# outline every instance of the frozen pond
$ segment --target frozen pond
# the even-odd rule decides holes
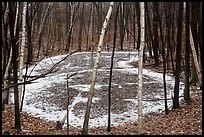
[[[67,91],[66,76],[74,73],[78,73],[69,79],[69,125],[75,127],[81,127],[83,126],[86,104],[93,71],[93,65],[96,55],[89,52],[79,52],[71,55],[57,66],[58,71],[48,75],[47,76],[34,81],[34,83],[26,85],[25,97],[23,110],[37,117],[40,117],[48,120],[57,121],[61,119],[66,113],[68,96]],[[114,58],[114,62],[112,78],[111,97],[111,125],[118,125],[127,122],[135,122],[137,118],[137,77],[138,69],[129,64],[137,54],[137,52],[116,52]],[[108,110],[108,88],[110,71],[111,57],[112,52],[102,52],[99,65],[96,82],[89,123],[89,127],[107,126]],[[164,111],[164,100],[156,100],[164,98],[163,87],[163,74],[151,71],[152,70],[143,69],[143,113],[145,114],[153,112]],[[39,75],[47,71],[56,63],[65,57],[67,55],[62,55],[42,60],[33,70],[33,65],[29,69],[29,71],[34,70],[29,75]],[[167,88],[167,98],[171,98],[173,95],[174,82],[174,78],[170,76],[166,76]],[[182,82],[180,82],[180,96],[183,92],[184,87]],[[168,100],[168,107],[172,107],[172,99]],[[64,126],[68,125],[66,122]]]

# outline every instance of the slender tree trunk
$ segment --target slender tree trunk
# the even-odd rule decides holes
[[[135,21],[136,23],[136,3],[134,3],[133,8],[133,30],[134,44],[133,49],[136,49],[136,26],[135,28],[136,24]]]
[[[137,6],[136,10],[137,18],[137,29],[138,27],[137,31],[138,29],[137,34],[137,49],[141,48],[139,47],[140,45],[140,38],[141,38],[140,34],[141,36],[140,32],[141,28],[140,19],[141,14],[140,16],[140,12],[139,8],[140,10],[139,3],[140,2],[136,2],[136,6]]]
[[[143,118],[142,105],[142,93],[143,89],[142,84],[143,86],[143,81],[142,76],[143,76],[142,72],[143,64],[143,51],[145,44],[145,11],[144,2],[140,2],[140,9],[141,13],[140,20],[141,28],[140,32],[141,30],[141,35],[140,40],[141,38],[141,43],[139,51],[139,55],[138,70],[138,134],[143,134],[143,123],[142,116]]]
[[[182,30],[180,29],[178,29],[177,36],[177,41],[176,56],[176,66],[175,81],[174,92],[173,105],[173,109],[175,109],[179,108],[179,90],[180,74],[181,58],[181,50],[182,34]],[[183,12],[183,2],[180,2],[179,4],[178,19],[178,28],[182,28]]]
[[[1,18],[2,24],[2,57],[1,55],[2,59],[2,71],[1,73],[4,77],[7,63],[7,59],[10,58],[6,56],[8,55],[9,57],[9,48],[7,39],[8,35],[8,24],[7,20],[8,22],[7,16],[8,18],[7,9],[8,9],[7,6],[7,2],[3,3],[2,1],[2,20]]]
[[[26,17],[27,31],[27,41],[28,51],[27,64],[31,64],[30,65],[32,64],[33,56],[32,41],[32,30],[33,22],[34,18],[33,20],[34,14],[33,16],[34,12],[33,14],[33,9],[32,9],[34,5],[33,6],[33,2],[32,2],[29,4],[27,4],[27,13]],[[30,5],[30,9],[29,10],[29,5]]]
[[[152,29],[150,21],[150,16],[148,3],[146,1],[145,6],[146,4],[145,8],[146,7],[145,11],[146,9],[145,15],[146,13],[146,17],[147,21],[146,19],[147,26],[148,26],[146,30],[147,34],[145,35],[148,35],[149,45],[148,43],[149,47],[148,46],[149,50],[149,54],[151,58],[152,56],[152,46],[153,40]]]
[[[117,4],[117,7],[115,19],[114,33],[113,42],[113,48],[111,60],[110,74],[109,83],[108,98],[108,124],[107,131],[110,132],[111,130],[110,126],[111,124],[111,119],[110,115],[111,109],[111,87],[112,73],[113,65],[114,55],[116,43],[117,31],[117,20],[118,16],[119,4]]]
[[[168,114],[167,98],[166,85],[166,77],[165,79],[166,71],[166,65],[165,50],[164,37],[163,33],[162,24],[161,20],[162,22],[161,16],[160,18],[159,14],[158,10],[159,12],[158,3],[156,3],[155,7],[158,23],[159,23],[160,33],[162,44],[162,51],[163,65],[163,76],[164,88],[164,92],[165,106],[165,113]]]
[[[9,68],[8,73],[7,88],[8,86],[6,97],[6,99],[5,103],[8,104],[9,104],[9,99],[10,91],[10,87],[9,89],[11,81],[10,80],[11,68]]]
[[[10,53],[8,50],[9,55],[8,53],[8,58],[7,65],[2,65],[6,67],[3,68],[4,76],[3,74],[4,80],[3,78],[4,84],[5,87],[6,85],[6,80],[8,76],[8,71],[11,63],[12,55],[12,46],[10,49]],[[4,32],[3,30],[4,34],[3,32],[4,36],[4,39],[5,43],[4,41],[5,48],[4,48],[6,51],[6,47],[9,47],[8,44],[7,40],[8,42],[7,36],[8,38],[7,34],[8,36],[7,32],[8,34],[7,29],[8,29],[7,26],[8,28],[7,24],[9,23],[5,23],[3,24],[4,26]],[[8,18],[7,20],[8,16],[6,13],[3,17],[5,18],[3,18],[4,20],[2,21],[8,20]],[[3,57],[5,62],[6,62],[6,54],[3,54],[2,58]],[[5,12],[8,12],[8,8],[6,8]],[[17,21],[17,17],[16,15],[16,19]],[[5,64],[6,64],[6,63],[2,63]]]
[[[70,23],[68,32],[66,32],[65,41],[65,51],[68,52],[69,52],[70,48],[70,45],[72,41],[72,35],[73,29],[77,14],[79,7],[80,2],[77,2],[76,5],[73,5],[73,3],[71,4],[70,11]]]
[[[89,50],[90,51],[92,47],[92,43],[93,45],[92,40],[92,36],[93,38],[92,32],[93,26],[92,28],[93,24],[91,23],[93,23],[92,19],[93,21],[93,6],[91,2],[90,12],[90,16],[89,14],[90,17],[88,31],[88,36],[87,34],[88,39],[88,43],[87,50]]]
[[[190,42],[189,27],[189,2],[186,2],[186,23],[185,27],[186,31],[186,40],[185,55],[185,84],[184,95],[184,99],[189,105],[191,100],[190,97],[189,85],[189,81],[190,65],[190,44],[189,46]]]
[[[175,77],[175,71],[174,62],[174,58],[173,54],[174,54],[176,42],[175,44],[175,39],[176,31],[175,33],[176,29],[174,21],[175,23],[175,17],[174,13],[175,9],[175,5],[173,2],[173,5],[172,10],[171,10],[173,14],[171,15],[172,19],[171,28],[170,26],[171,30],[171,42],[169,46],[170,46],[170,52],[172,67],[173,74]]]
[[[202,21],[202,11],[203,13],[202,8],[202,4],[204,3],[200,2],[200,17],[199,15],[200,19],[199,24],[200,22],[199,29],[200,34],[199,32],[200,40],[200,44],[199,42],[200,46],[200,57],[201,67],[201,71],[203,67],[203,63],[202,59],[203,61],[202,56],[202,40],[203,36],[202,38],[202,30],[203,32],[202,28],[202,24],[203,26]],[[200,87],[201,89],[203,88],[201,87]]]
[[[9,14],[10,12],[9,16],[10,24],[9,22],[10,31],[11,45],[12,43],[13,53],[12,51],[13,55],[12,60],[13,66],[13,70],[14,86],[15,84],[14,89],[14,96],[15,112],[15,128],[17,132],[21,130],[20,118],[19,103],[18,98],[19,100],[18,95],[18,84],[17,86],[18,81],[18,77],[17,72],[18,69],[17,52],[18,54],[17,50],[18,48],[16,44],[16,40],[14,36],[14,16],[13,18],[14,12],[14,8],[15,10],[14,5],[15,7],[14,2],[10,2],[12,3],[9,3]]]
[[[196,2],[192,2],[194,3],[190,3],[190,21],[191,27],[190,31],[191,30],[194,43],[194,46],[197,53],[198,53],[197,50],[198,52],[197,48],[198,46],[198,42],[197,27],[197,19],[196,15],[197,17],[196,12]],[[197,80],[198,82],[198,77],[197,75],[195,66],[193,62],[194,62],[193,60],[193,56],[192,59],[192,65],[191,63],[192,71],[192,77],[190,81],[191,84],[196,84]]]
[[[20,54],[20,58],[19,71],[20,69],[19,76],[19,81],[20,83],[23,82],[23,76],[24,60],[24,51],[26,44],[26,14],[27,6],[27,2],[25,2],[23,3],[23,7],[22,22],[22,34],[21,45]],[[23,88],[25,86],[21,85],[19,87],[19,106],[21,106],[21,103]]]
[[[166,6],[165,10],[166,24],[166,32],[167,30],[166,34],[167,32],[166,36],[167,50],[167,56],[166,54],[167,62],[167,70],[170,70],[171,69],[170,66],[170,61],[171,63],[172,69],[173,67],[174,66],[173,63],[172,52],[170,51],[172,51],[171,47],[170,43],[171,45],[170,39],[171,39],[170,35],[171,31],[170,33],[171,30],[170,29],[171,17],[168,11],[171,9],[171,5],[167,3],[165,6]]]
[[[200,87],[202,87],[202,73],[201,73],[198,61],[196,51],[195,49],[194,42],[191,31],[191,26],[190,28],[190,44],[192,52],[194,64],[196,69],[197,74]]]
[[[152,48],[153,46],[153,50],[154,56],[155,66],[159,66],[159,54],[158,53],[159,47],[158,46],[159,44],[158,37],[159,39],[158,34],[158,21],[156,16],[157,16],[155,11],[154,11],[153,12],[153,43],[151,44],[153,44]],[[153,9],[155,10],[156,8],[156,3],[157,5],[156,1],[154,4],[153,2]]]
[[[43,27],[44,27],[46,22],[45,21],[49,13],[50,9],[51,9],[53,4],[55,3],[52,2],[50,3],[48,3],[48,5],[44,12],[42,19],[40,23],[40,24],[37,36],[38,49],[37,58],[38,58],[40,54],[40,50],[42,46],[41,44],[43,43],[41,43],[42,37]]]
[[[81,51],[82,49],[81,50],[82,42],[82,35],[83,21],[83,17],[84,9],[84,5],[82,2],[82,10],[80,14],[80,19],[79,28],[79,32],[78,43],[79,41],[78,46],[78,50]]]
[[[11,74],[7,74],[10,72],[8,72],[12,64],[11,65],[12,61],[13,52],[13,48],[11,45],[9,56],[8,62],[6,68],[4,75],[3,84],[4,87],[6,87],[6,80],[8,76],[9,75]],[[15,21],[14,28],[14,34],[16,34],[17,23],[18,19],[19,4],[20,3],[17,3],[16,12],[15,20],[13,21]],[[6,96],[6,92],[2,92],[2,104],[3,106],[2,107],[4,108]],[[8,9],[9,11],[8,7],[6,11],[9,12]],[[9,25],[11,25],[10,23]],[[6,38],[5,40],[7,40]]]
[[[85,114],[84,122],[83,126],[82,135],[87,135],[88,133],[88,126],[90,113],[92,100],[94,93],[94,88],[96,79],[97,71],[99,64],[99,60],[101,51],[101,47],[103,43],[103,40],[105,35],[105,31],[107,27],[107,25],[111,15],[112,9],[114,2],[111,2],[110,5],[108,12],[103,25],[100,38],[99,40],[97,52],[97,55],[94,65],[92,80],[91,85],[89,91],[89,95],[87,103],[87,106]]]
[[[123,4],[125,3],[121,2],[120,3],[120,49],[123,50],[124,46],[123,48],[124,38],[124,9],[122,8],[124,8]]]
[[[67,75],[67,99],[68,97],[67,104],[67,135],[69,135],[69,104],[70,100],[69,99],[69,80],[68,82],[69,79]]]

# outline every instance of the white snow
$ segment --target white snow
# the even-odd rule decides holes
[[[66,77],[67,73],[63,73],[59,74],[50,74],[43,78],[34,81],[35,83],[25,85],[26,90],[25,94],[23,111],[25,111],[37,117],[40,117],[49,120],[57,121],[63,117],[66,111],[60,111],[60,109],[53,105],[49,104],[44,105],[44,110],[41,108],[42,106],[38,100],[34,100],[36,101],[28,104],[28,100],[40,94],[40,92],[48,92],[43,90],[48,87],[52,87],[52,83],[62,82],[66,82]],[[137,118],[137,103],[137,99],[126,99],[124,100],[130,102],[134,105],[129,105],[129,111],[119,114],[111,113],[111,125],[118,125],[127,122],[135,122]],[[137,52],[116,52],[119,54],[129,54],[129,58],[125,60],[121,60],[117,61],[117,68],[114,68],[113,71],[117,70],[123,73],[136,74],[138,73],[138,69],[128,64],[134,60],[138,60],[137,56]],[[87,102],[87,98],[82,97],[80,91],[79,94],[75,97],[73,102],[69,106],[69,125],[76,127],[82,127],[83,125],[85,111],[82,109],[83,115],[76,117],[73,112],[74,110],[73,108],[77,103],[82,102]],[[42,60],[34,69],[32,65],[28,70],[30,74],[30,71],[32,76],[42,74],[44,68],[49,69],[57,62],[64,58],[67,55],[61,55],[53,57]],[[162,100],[156,103],[149,101],[143,101],[143,104],[146,108],[142,110],[144,114],[164,110],[164,101]],[[107,114],[100,117],[89,120],[89,127],[107,126]],[[145,76],[151,77],[153,79],[158,83],[163,83],[163,74],[151,71],[152,70],[143,69],[142,73]],[[78,85],[70,85],[70,87],[77,89],[75,90],[88,92],[90,87],[90,83],[88,84],[82,84],[78,83]],[[82,69],[76,72],[81,75],[85,75],[85,72],[92,72],[92,69],[84,68],[77,66],[72,66],[71,63],[68,63],[67,66],[63,66],[62,68],[70,68],[70,66],[78,68]],[[174,87],[175,82],[173,77],[166,75],[166,82]],[[95,89],[100,90],[104,86],[109,86],[107,85],[100,85],[96,83],[95,85]],[[183,94],[184,84],[180,81],[180,95]],[[168,92],[167,98],[171,98],[174,92]],[[168,100],[168,106],[172,106],[172,100]],[[80,53],[76,53],[73,55],[85,54],[88,52],[81,52]],[[104,53],[110,53],[110,56],[106,56],[106,58],[111,58],[111,52],[101,52]],[[163,98],[163,95],[156,95],[156,98]],[[97,71],[110,71],[101,68]],[[133,85],[135,83],[128,83],[124,81],[124,84]],[[101,99],[94,97],[93,102]],[[124,88],[120,85],[116,83],[114,84],[119,86],[117,88]],[[89,55],[85,57],[89,60]],[[32,69],[34,70],[31,72]],[[24,72],[25,74],[25,69]],[[61,91],[64,92],[66,91]]]

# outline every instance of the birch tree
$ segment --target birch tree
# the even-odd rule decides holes
[[[24,65],[23,67],[24,61],[23,63],[24,57],[24,51],[26,44],[26,14],[27,6],[27,2],[25,2],[23,3],[23,7],[22,22],[22,36],[21,45],[20,54],[20,58],[19,71],[20,69],[19,74],[19,82],[23,82],[23,69]],[[23,89],[23,85],[20,85],[19,88],[19,107],[20,107],[22,102],[21,101]]]
[[[99,60],[101,52],[101,48],[103,43],[103,38],[104,40],[105,33],[108,23],[109,20],[111,15],[112,9],[114,2],[111,2],[110,5],[107,15],[103,24],[99,41],[97,48],[97,55],[96,59],[94,63],[93,73],[92,75],[92,79],[89,91],[89,95],[87,103],[84,121],[82,133],[82,135],[87,135],[88,133],[88,126],[90,113],[92,100],[94,93],[94,89],[96,78],[98,68],[99,64]]]
[[[141,33],[140,42],[141,42],[139,50],[139,54],[138,69],[138,127],[139,125],[138,129],[138,133],[140,134],[143,134],[143,123],[142,118],[143,114],[142,109],[142,83],[143,81],[142,76],[143,60],[143,51],[145,44],[145,16],[144,12],[145,14],[144,2],[140,2],[140,8],[141,14],[140,18],[141,30],[140,29]]]

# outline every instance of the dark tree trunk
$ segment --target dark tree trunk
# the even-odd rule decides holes
[[[80,21],[79,25],[80,23],[79,28],[79,32],[78,43],[79,41],[78,46],[78,50],[81,51],[82,50],[81,45],[82,47],[82,35],[83,21],[83,15],[84,9],[84,5],[82,2],[82,10],[80,14]]]
[[[6,100],[5,104],[9,104],[9,100],[10,90],[9,86],[10,88],[10,81],[11,83],[10,79],[11,69],[9,67],[8,74],[7,87],[8,87],[6,96]]]
[[[166,34],[167,38],[166,37],[167,41],[167,69],[170,69],[170,63],[171,61],[172,72],[174,72],[174,67],[173,56],[172,52],[173,53],[172,45],[170,44],[172,44],[171,39],[171,34],[170,36],[171,32],[170,26],[172,22],[171,16],[172,18],[171,14],[169,14],[168,10],[169,12],[172,8],[172,5],[168,3],[167,2],[165,10],[166,22],[167,32],[167,36]]]
[[[192,3],[190,3],[190,12],[191,10],[190,15],[190,23],[191,27],[192,35],[194,41],[194,45],[196,50],[196,53],[198,53],[198,42],[197,27],[197,23],[196,19],[197,19],[195,12],[196,12],[196,3],[194,2]],[[194,62],[192,58],[192,65],[191,63],[192,67],[192,77],[190,81],[191,84],[195,84],[198,80],[198,75],[197,77],[196,69],[193,62]]]
[[[111,120],[109,119],[111,119],[110,115],[111,109],[111,87],[112,73],[113,65],[114,55],[116,43],[117,31],[117,22],[118,14],[119,6],[121,5],[117,4],[117,7],[115,19],[114,33],[113,42],[113,48],[111,60],[110,75],[109,79],[109,83],[108,98],[108,124],[107,131],[110,132],[111,130],[110,126],[111,124]]]
[[[124,38],[124,29],[125,31],[124,26],[124,5],[123,7],[124,3],[122,2],[120,2],[120,49],[123,50],[124,46],[123,48]]]
[[[203,63],[202,59],[203,61],[202,57],[202,30],[203,32],[202,28],[202,24],[203,26],[202,21],[202,4],[204,3],[200,2],[200,17],[199,15],[200,19],[199,23],[200,23],[199,27],[199,31],[200,41],[199,40],[200,44],[199,42],[200,46],[200,57],[201,67],[201,71],[203,67],[202,68],[203,64]],[[199,88],[202,89],[202,87]]]
[[[164,39],[163,35],[162,22],[161,23],[162,20],[159,15],[159,14],[158,10],[159,12],[158,3],[154,3],[157,5],[155,5],[157,18],[158,20],[160,30],[160,34],[162,43],[162,50],[163,64],[163,76],[164,88],[164,92],[165,106],[165,113],[168,114],[167,98],[166,83],[166,77],[165,79],[166,71],[166,65],[165,52],[165,48]]]
[[[133,34],[134,40],[134,44],[133,48],[136,49],[136,26],[135,28],[136,22],[136,16],[135,18],[136,14],[136,5],[135,7],[136,3],[134,3],[133,8]]]
[[[186,30],[186,42],[185,53],[186,51],[185,56],[185,84],[184,95],[184,99],[189,105],[190,103],[190,99],[191,101],[190,96],[189,85],[189,81],[190,65],[190,44],[189,46],[190,42],[189,23],[189,2],[186,2],[186,26],[185,24]]]
[[[181,50],[182,34],[182,29],[178,29],[177,36],[177,42],[176,57],[176,66],[175,81],[174,93],[173,104],[173,109],[175,109],[179,108],[179,90],[180,74],[181,58]],[[178,20],[178,28],[182,28],[183,12],[183,2],[179,2]]]
[[[139,50],[140,44],[140,32],[141,28],[140,25],[141,27],[140,22],[140,13],[139,2],[136,2],[136,5],[137,9],[136,7],[137,20],[138,26],[137,24],[138,30],[137,28],[138,32],[137,30],[138,35],[136,36],[138,36],[137,39],[137,50]]]
[[[19,105],[18,90],[18,84],[17,86],[18,80],[18,76],[17,72],[18,68],[18,63],[17,59],[18,57],[17,50],[18,48],[16,44],[17,41],[14,35],[14,28],[15,16],[12,15],[15,15],[14,9],[15,11],[16,7],[15,9],[15,4],[14,2],[10,2],[9,5],[9,21],[10,35],[11,43],[13,50],[13,56],[12,60],[13,66],[13,70],[14,86],[15,84],[14,89],[14,95],[15,111],[15,128],[17,132],[21,130],[20,117]]]
[[[32,44],[32,36],[31,38],[32,34],[32,27],[33,15],[33,11],[32,6],[33,8],[33,4],[31,1],[30,6],[31,6],[29,9],[29,4],[27,4],[27,9],[28,9],[26,14],[27,14],[26,18],[27,30],[27,41],[28,51],[27,64],[32,64],[33,53]],[[30,9],[30,14],[29,12]]]
[[[159,48],[158,47],[159,43],[158,38],[158,21],[156,16],[156,12],[154,11],[153,12],[153,43],[152,47],[153,45],[153,50],[154,56],[155,66],[159,66],[159,57],[158,50]],[[157,10],[156,9],[156,4],[158,3],[154,2],[153,5],[153,10]]]
[[[151,58],[152,56],[152,44],[153,42],[152,29],[151,25],[150,20],[149,8],[148,3],[145,2],[145,4],[146,10],[145,8],[146,12],[145,13],[146,15],[147,29],[144,29],[147,31],[146,35],[148,35],[148,41],[147,41],[149,44],[148,43],[149,47],[148,45],[149,50],[149,54]]]

